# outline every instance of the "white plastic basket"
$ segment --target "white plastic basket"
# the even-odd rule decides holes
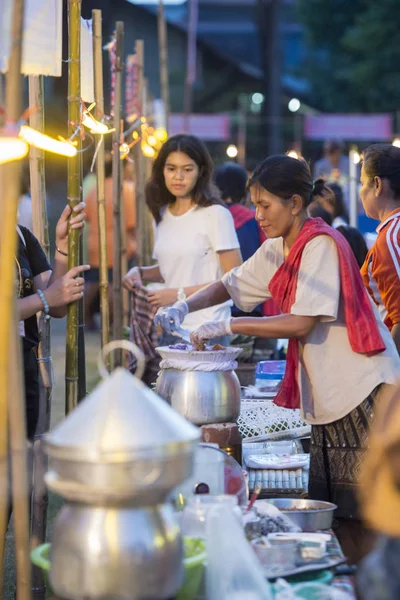
[[[244,441],[259,441],[271,439],[281,439],[287,437],[300,437],[304,435],[308,435],[310,431],[310,427],[302,420],[298,409],[287,409],[279,407],[273,403],[273,394],[271,398],[255,399],[242,399],[241,404],[241,410],[238,422],[238,427]]]

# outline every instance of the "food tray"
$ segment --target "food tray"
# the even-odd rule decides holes
[[[292,569],[282,569],[282,571],[277,574],[275,573],[273,577],[266,577],[267,579],[272,580],[283,577],[284,578],[305,573],[310,573],[333,568],[346,562],[346,558],[343,553],[339,543],[335,535],[331,532],[328,532],[332,534],[331,540],[327,544],[327,550],[325,555],[322,560],[317,563],[313,563]]]
[[[270,398],[256,399],[241,399],[241,410],[238,422],[238,426],[244,442],[257,441],[268,439],[285,439],[284,433],[290,431],[299,430],[299,438],[307,434],[310,430],[301,418],[299,409],[288,409],[277,406],[272,401],[276,394],[271,394]]]

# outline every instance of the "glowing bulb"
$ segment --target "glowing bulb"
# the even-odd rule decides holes
[[[142,116],[141,118],[141,122],[144,123],[146,123],[146,117]]]
[[[120,152],[120,156],[121,160],[124,160],[128,155],[130,151],[130,146],[125,142],[121,144],[119,148]]]
[[[166,141],[166,140],[168,136],[167,131],[163,128],[157,128],[154,133],[155,137],[160,141],[162,142]]]
[[[153,135],[149,135],[147,139],[148,144],[151,146],[155,146],[157,144],[157,140],[155,136]]]
[[[393,146],[398,147],[400,148],[400,138],[396,137],[393,141],[392,144]]]
[[[30,145],[46,151],[68,157],[74,157],[78,153],[76,148],[70,141],[59,141],[46,135],[41,133],[34,129],[28,126],[22,126],[18,135]]]
[[[226,153],[229,158],[233,158],[237,157],[238,153],[238,148],[234,145],[229,145],[226,151]]]
[[[263,103],[264,99],[264,95],[261,93],[254,93],[251,98],[253,103],[257,105],[261,105]]]
[[[29,148],[28,144],[25,141],[13,136],[2,136],[0,139],[0,164],[11,162],[16,160],[20,160],[28,154]]]
[[[293,98],[289,101],[288,105],[288,109],[292,112],[297,112],[300,108],[301,104],[299,100],[297,98]]]
[[[103,135],[109,133],[114,130],[109,129],[107,125],[98,121],[94,118],[87,112],[83,112],[82,124],[89,129],[92,134]]]
[[[144,156],[151,158],[153,158],[155,155],[155,151],[150,145],[146,144],[145,143],[142,147],[142,149]]]
[[[353,151],[352,156],[354,164],[359,164],[361,159],[361,157],[358,151]]]
[[[297,159],[299,159],[299,155],[297,151],[295,150],[291,150],[289,151],[288,151],[287,155],[290,157]]]
[[[132,137],[134,140],[138,139],[139,135],[137,131],[134,131],[132,135]]]

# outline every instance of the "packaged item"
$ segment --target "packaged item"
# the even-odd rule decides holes
[[[265,578],[260,564],[257,560],[253,551],[246,538],[242,527],[231,510],[223,506],[216,506],[208,513],[206,525],[206,540],[207,558],[206,581],[206,600],[272,600],[273,596],[271,586]]]
[[[286,361],[261,361],[257,364],[256,371],[256,388],[263,391],[277,391],[285,375]]]

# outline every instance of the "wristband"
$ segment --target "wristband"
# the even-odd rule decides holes
[[[50,319],[50,314],[49,316],[50,309],[48,303],[42,290],[37,290],[37,293],[41,300],[43,304],[43,312],[44,312],[46,316],[45,315],[46,320]]]
[[[68,256],[68,253],[67,253],[63,251],[59,248],[58,247],[57,245],[56,247],[56,251],[60,253],[62,255],[66,257]]]

